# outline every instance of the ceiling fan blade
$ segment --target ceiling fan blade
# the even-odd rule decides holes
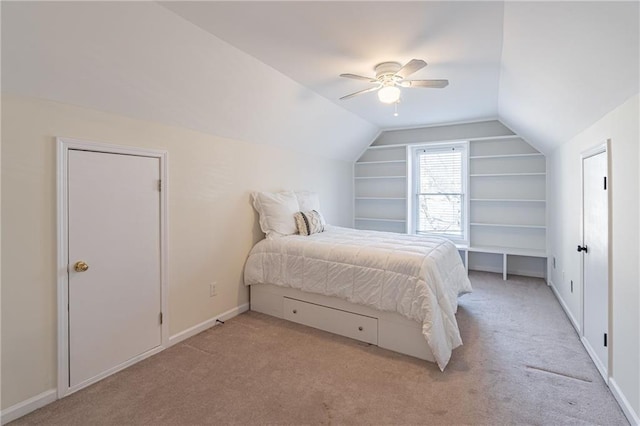
[[[406,78],[408,76],[425,67],[428,64],[424,61],[419,59],[413,59],[403,66],[400,70],[396,72],[396,75],[402,78]]]
[[[378,90],[381,86],[378,85],[373,87],[356,92],[350,94],[342,97],[341,96],[340,100],[344,100],[366,93]]]
[[[405,80],[400,82],[399,85],[402,87],[410,87],[433,88],[444,88],[449,84],[448,80],[445,79],[441,80]]]
[[[348,78],[370,82],[377,82],[376,78],[362,76],[348,73],[344,74],[340,74],[340,77]]]

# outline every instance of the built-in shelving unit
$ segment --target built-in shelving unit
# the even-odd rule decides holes
[[[370,147],[354,165],[355,190],[355,227],[359,229],[366,229],[405,233],[407,229],[406,215],[407,187],[407,163],[405,146],[386,146],[384,147]]]
[[[501,268],[506,278],[509,256],[546,257],[546,161],[544,156],[519,137],[470,142],[469,162],[470,180],[470,232],[469,267],[474,268],[477,263],[494,263]]]
[[[468,138],[469,144],[469,180],[468,184],[469,208],[469,245],[458,246],[467,268],[502,272],[507,278],[507,273],[542,276],[546,273],[546,157],[516,135],[500,135],[495,137]],[[414,144],[401,143],[368,147],[354,166],[355,228],[405,233],[409,229],[407,221],[407,207],[409,166],[407,157],[408,147]],[[415,144],[425,143],[416,139]]]

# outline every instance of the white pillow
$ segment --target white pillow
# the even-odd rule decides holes
[[[309,191],[298,191],[295,193],[299,206],[299,211],[305,212],[315,210],[320,211],[319,197],[317,193]]]
[[[271,239],[287,235],[297,234],[297,229],[294,217],[295,213],[299,211],[298,200],[294,191],[285,191],[277,193],[261,192],[256,192],[252,194],[254,207],[259,214],[259,222],[262,230],[268,239]]]

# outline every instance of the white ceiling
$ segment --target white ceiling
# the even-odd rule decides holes
[[[545,3],[527,2],[505,3],[504,41],[498,106],[500,120],[514,131],[547,152],[576,135],[638,92],[640,84],[639,3],[635,2],[551,2]]]
[[[276,145],[303,152],[353,161],[380,130],[496,118],[541,150],[549,153],[639,91],[639,2],[375,2],[168,2],[44,2],[2,2],[2,91],[63,102],[198,130],[235,140]],[[419,79],[449,79],[450,85],[444,89],[404,89],[398,117],[392,117],[393,108],[380,103],[373,92],[344,102],[337,98],[363,88],[364,83],[338,77],[343,72],[372,75],[374,65],[383,61],[406,62],[413,58],[425,59],[430,65],[412,76]]]
[[[274,68],[311,90],[383,129],[498,118],[541,150],[548,152],[638,92],[638,2],[322,2],[199,2],[180,1],[160,3],[187,20]],[[341,96],[367,87],[366,83],[338,77],[342,73],[373,75],[373,65],[385,61],[406,62],[412,58],[425,59],[430,65],[411,77],[422,79],[449,79],[450,85],[444,89],[403,89],[399,117],[393,117],[393,107],[379,103],[374,92],[344,101],[337,100]]]
[[[360,116],[381,128],[409,127],[446,122],[497,117],[502,33],[503,6],[501,2],[181,2],[161,2],[161,4],[193,23],[251,55],[340,106]],[[387,61],[405,63],[414,57],[425,60],[429,65],[410,77],[418,79],[449,79],[450,85],[444,89],[403,89],[398,118],[393,116],[394,106],[379,103],[375,92],[342,101],[339,97],[371,86],[365,82],[340,78],[338,74],[345,73],[373,76],[375,64]]]

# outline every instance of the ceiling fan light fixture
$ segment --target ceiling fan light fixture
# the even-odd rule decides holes
[[[399,100],[400,96],[400,88],[393,86],[385,86],[380,89],[377,94],[379,99],[382,103],[391,104],[395,103]]]
[[[445,88],[448,84],[448,80],[441,79],[439,80],[410,80],[406,78],[412,74],[423,68],[428,64],[424,61],[419,59],[413,59],[404,65],[396,62],[386,62],[380,63],[374,67],[376,73],[375,77],[368,77],[355,74],[340,74],[340,77],[364,81],[376,85],[341,97],[340,100],[346,100],[370,92],[377,91],[379,100],[383,103],[388,104],[393,104],[399,102],[400,98],[400,88]]]

